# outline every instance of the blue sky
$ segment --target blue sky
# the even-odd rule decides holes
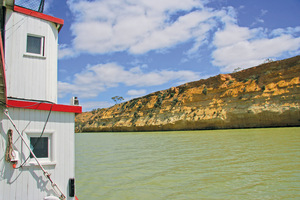
[[[68,104],[71,97],[77,95],[84,111],[115,105],[112,96],[121,96],[126,100],[145,95],[155,91],[162,90],[188,82],[206,78],[222,73],[230,73],[237,68],[243,69],[261,64],[267,59],[278,60],[298,55],[300,54],[300,0],[192,0],[70,0],[64,1],[46,0],[45,13],[65,20],[64,26],[59,34],[58,88],[59,94],[59,103]]]

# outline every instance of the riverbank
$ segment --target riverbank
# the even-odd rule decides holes
[[[109,108],[103,109],[98,109],[91,112],[86,112],[76,116],[76,132],[100,132],[123,131],[158,131],[181,130],[218,129],[272,127],[300,126],[300,55],[292,58],[279,61],[271,62],[230,74],[222,74],[206,79],[184,84],[180,86],[157,92],[119,104]]]

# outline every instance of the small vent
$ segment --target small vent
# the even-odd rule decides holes
[[[79,101],[77,97],[72,97],[70,101],[70,104],[73,105],[79,105]]]

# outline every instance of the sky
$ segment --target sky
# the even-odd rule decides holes
[[[175,0],[68,0],[64,1],[52,0],[46,0],[44,13],[64,19],[64,25],[59,34],[58,87],[58,103],[67,104],[74,95],[78,97],[84,111],[113,106],[115,102],[111,98],[117,95],[123,97],[125,101],[189,82],[207,78],[223,73],[230,73],[237,69],[244,69],[264,63],[267,59],[278,60],[300,55],[300,0]]]

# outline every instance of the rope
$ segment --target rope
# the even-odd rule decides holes
[[[10,128],[7,133],[8,139],[6,150],[5,156],[5,160],[10,163],[11,163],[12,157],[13,159],[12,153],[13,149],[12,134],[13,132]]]
[[[27,143],[22,135],[17,128],[15,124],[11,118],[7,109],[6,111],[5,109],[4,113],[8,118],[17,132],[21,138],[25,145],[28,149],[34,158],[41,169],[44,173],[44,175],[51,183],[51,185],[54,191],[59,197],[59,199],[64,200],[66,199],[66,197],[59,188],[53,181],[50,176],[51,176],[51,174],[45,170],[43,166],[42,166],[33,152],[30,147]]]

